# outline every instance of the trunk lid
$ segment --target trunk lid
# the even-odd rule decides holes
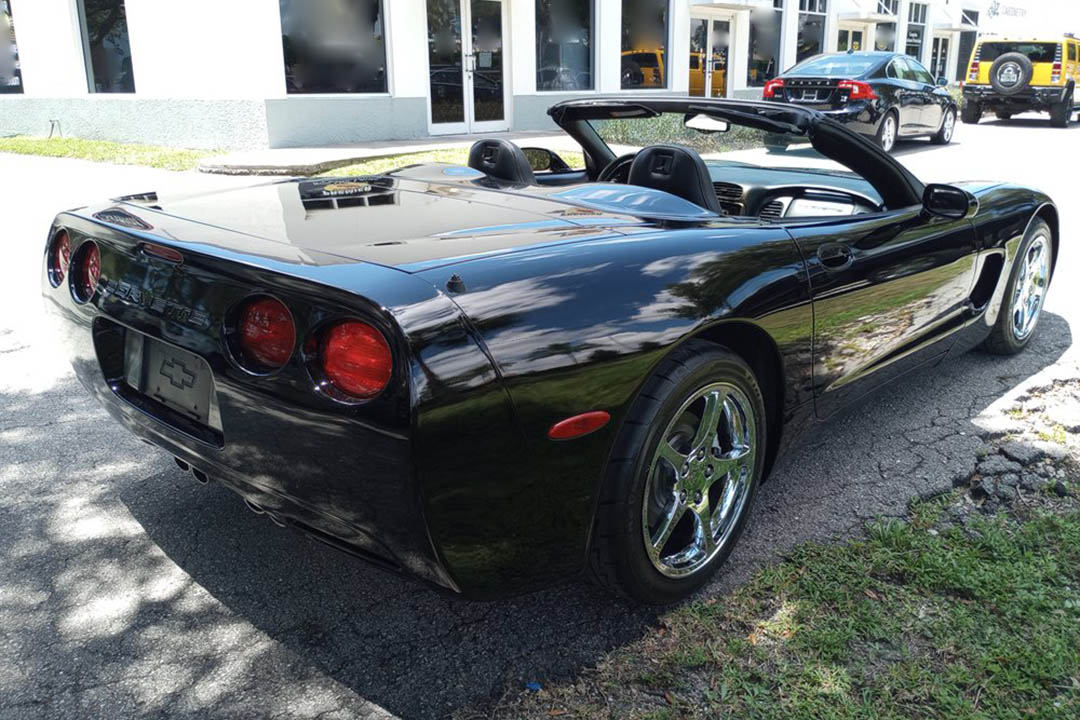
[[[840,78],[820,77],[793,77],[785,79],[783,90],[785,100],[791,103],[818,110],[836,110],[846,105],[846,95],[836,89]]]

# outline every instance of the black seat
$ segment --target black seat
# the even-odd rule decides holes
[[[527,185],[535,184],[535,178],[529,162],[524,153],[518,146],[504,139],[487,139],[476,142],[470,150],[468,162],[469,167],[480,171],[492,178],[516,184]]]
[[[655,145],[641,149],[631,163],[627,184],[641,186],[661,190],[683,198],[699,206],[718,214],[724,213],[717,199],[708,168],[698,153],[691,149],[675,145]]]

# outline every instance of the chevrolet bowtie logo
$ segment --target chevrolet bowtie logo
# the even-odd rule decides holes
[[[187,369],[183,363],[172,358],[163,361],[162,365],[159,371],[160,375],[168,379],[173,386],[182,389],[193,387],[195,380],[195,373]]]

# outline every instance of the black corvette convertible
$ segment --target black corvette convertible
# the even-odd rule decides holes
[[[560,102],[549,114],[584,151],[585,169],[571,170],[552,153],[488,139],[473,146],[468,166],[437,164],[407,167],[379,176],[288,181],[199,196],[133,195],[57,215],[43,254],[43,295],[81,382],[128,429],[171,454],[199,480],[216,479],[241,495],[251,508],[337,548],[476,599],[517,592],[586,571],[606,586],[645,603],[673,602],[701,586],[730,553],[774,459],[799,432],[886,382],[979,345],[994,353],[1018,353],[1031,341],[1054,267],[1060,236],[1056,206],[1038,191],[1006,184],[924,185],[878,147],[812,109],[762,102],[637,97]],[[789,153],[770,156],[760,143],[776,133],[791,136]]]
[[[911,56],[889,52],[849,52],[813,56],[765,84],[763,98],[776,102],[784,102],[820,110],[831,118],[872,139],[886,151],[891,152],[898,140],[925,137],[935,144],[945,145],[952,141],[959,110],[956,102],[946,88],[947,78],[934,79],[926,68]]]

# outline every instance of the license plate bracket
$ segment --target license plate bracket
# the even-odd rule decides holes
[[[125,337],[124,368],[126,383],[136,391],[191,420],[207,426],[220,425],[220,419],[216,417],[216,396],[212,372],[208,364],[198,355],[130,330]]]

